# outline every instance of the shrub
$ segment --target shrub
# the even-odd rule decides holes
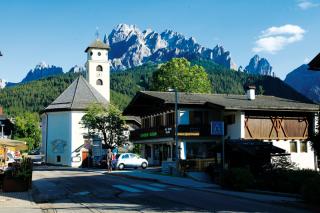
[[[316,171],[312,170],[291,170],[280,169],[276,169],[272,170],[266,171],[256,176],[256,184],[255,186],[257,189],[264,190],[280,192],[291,193],[295,193],[297,194],[301,192],[301,188],[303,183],[304,183],[309,179],[318,175],[320,174]]]
[[[232,168],[228,170],[225,170],[222,174],[220,178],[220,183],[223,187],[241,191],[245,190],[251,186],[252,186],[254,182],[254,178],[252,174],[249,169],[243,168]]]
[[[301,193],[303,197],[304,200],[310,203],[319,204],[320,196],[320,175],[317,175],[304,181],[303,185],[302,186]]]

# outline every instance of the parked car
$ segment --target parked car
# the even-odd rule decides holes
[[[37,150],[33,150],[29,151],[27,157],[28,157],[32,160],[33,164],[42,165],[45,163],[44,159],[44,155],[40,153],[40,149],[35,149]]]
[[[112,162],[113,167],[120,170],[130,167],[135,168],[141,167],[142,169],[146,169],[148,165],[148,161],[145,159],[135,154],[131,153],[125,153],[121,154],[117,154],[116,157]]]

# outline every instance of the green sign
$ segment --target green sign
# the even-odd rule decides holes
[[[140,138],[142,138],[155,137],[159,134],[156,132],[145,132],[147,133],[142,133],[140,134]]]

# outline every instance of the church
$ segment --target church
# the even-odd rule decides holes
[[[98,39],[97,39],[84,50],[87,55],[86,70],[86,74],[85,78],[81,75],[63,92],[48,106],[42,111],[42,152],[45,156],[45,162],[51,164],[75,167],[81,166],[83,157],[80,151],[85,143],[88,141],[85,136],[88,131],[80,123],[81,119],[85,113],[87,107],[93,103],[101,103],[107,106],[110,101],[110,66],[108,60],[108,56],[109,46]]]

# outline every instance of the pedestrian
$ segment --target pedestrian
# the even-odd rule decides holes
[[[108,172],[111,172],[112,170],[112,160],[113,154],[110,148],[107,150],[107,162]]]

